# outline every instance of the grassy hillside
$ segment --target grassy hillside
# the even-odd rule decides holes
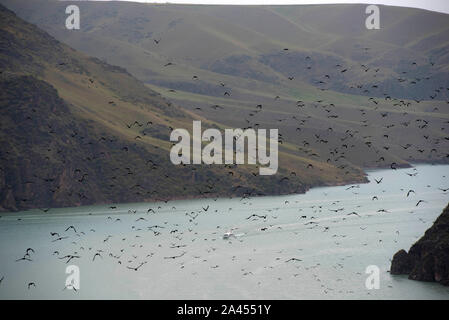
[[[180,109],[134,78],[123,68],[113,66],[75,51],[32,25],[21,20],[4,7],[0,7],[1,32],[0,41],[0,107],[2,112],[0,138],[0,210],[13,210],[38,207],[69,206],[83,204],[139,201],[185,197],[272,194],[295,192],[303,192],[312,185],[330,182],[315,175],[309,180],[294,176],[279,181],[290,173],[284,166],[276,176],[262,177],[252,174],[258,171],[255,166],[173,166],[169,160],[169,132],[176,127],[188,128],[194,119],[201,118]],[[352,178],[362,180],[362,175],[357,171]],[[218,125],[204,120],[204,126]],[[336,174],[343,181],[342,174]]]
[[[313,160],[352,170],[358,167],[388,167],[394,162],[404,165],[411,161],[447,162],[447,135],[444,130],[448,119],[447,104],[449,100],[448,45],[449,15],[415,9],[381,6],[381,30],[365,29],[365,5],[274,6],[212,6],[132,3],[128,2],[84,2],[79,4],[82,16],[82,28],[76,32],[65,29],[64,3],[52,1],[2,0],[24,18],[37,24],[59,39],[86,53],[124,67],[154,90],[199,116],[228,126],[278,128],[283,136],[283,151],[295,155],[301,173],[313,175],[299,159]]]
[[[447,51],[449,20],[447,15],[420,10],[381,6],[382,30],[368,31],[364,26],[364,5],[290,6],[218,6],[162,5],[121,2],[78,2],[81,12],[81,29],[74,31],[65,29],[65,3],[58,1],[0,0],[22,18],[39,26],[57,39],[94,58],[90,58],[58,42],[47,34],[9,14],[2,21],[2,44],[0,67],[15,75],[29,75],[52,86],[78,122],[89,123],[92,130],[86,136],[94,135],[102,143],[104,136],[112,136],[124,145],[141,148],[145,159],[157,158],[159,171],[145,171],[137,155],[130,157],[139,178],[159,182],[142,185],[146,192],[123,192],[136,184],[131,180],[120,183],[120,201],[137,201],[157,198],[155,192],[162,192],[164,197],[301,192],[312,186],[348,183],[365,179],[361,168],[407,166],[411,161],[448,162],[448,115],[447,105],[449,93]],[[202,119],[205,126],[252,128],[278,128],[281,135],[279,174],[273,177],[253,176],[257,168],[249,166],[234,168],[206,167],[173,167],[168,160],[170,128],[190,128],[193,119]],[[109,190],[103,201],[118,201]],[[129,150],[117,153],[117,157],[131,154]],[[421,28],[406,28],[412,21]]]
[[[80,50],[126,68],[142,80],[151,82],[157,77],[172,78],[163,67],[167,61],[176,62],[176,74],[191,73],[196,69],[214,71],[217,83],[219,74],[229,74],[245,78],[275,82],[280,86],[290,76],[313,85],[324,74],[331,73],[332,81],[327,81],[326,88],[358,95],[381,96],[386,92],[398,98],[429,99],[438,86],[449,87],[448,73],[449,15],[416,9],[381,6],[382,24],[380,30],[373,31],[365,28],[365,5],[253,6],[215,6],[148,4],[124,2],[85,2],[79,4],[83,21],[81,30],[75,32],[65,29],[64,2],[44,0],[1,0],[25,19],[37,24],[59,39]],[[435,99],[443,100],[449,98],[449,92],[445,90],[437,94]],[[337,63],[349,70],[342,75],[335,67]],[[365,88],[352,88],[351,85],[363,83]],[[365,87],[378,86],[366,93]],[[423,80],[428,73],[432,73],[431,79]],[[294,70],[287,59],[295,61]],[[309,55],[312,59],[304,60]]]

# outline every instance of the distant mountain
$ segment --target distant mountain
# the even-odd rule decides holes
[[[283,137],[281,166],[300,174],[302,181],[328,180],[331,184],[336,173],[340,182],[348,181],[347,175],[367,167],[390,167],[393,162],[404,167],[411,162],[449,162],[447,151],[449,141],[447,131],[449,92],[449,15],[417,9],[386,6],[380,6],[381,30],[365,29],[365,5],[239,6],[178,5],[123,2],[78,2],[81,13],[81,29],[74,31],[65,29],[65,2],[49,0],[0,0],[23,18],[38,25],[60,40],[83,52],[127,69],[134,76],[184,109],[201,117],[229,127],[278,128]],[[318,165],[327,172],[309,169],[309,164]]]
[[[81,2],[82,28],[76,32],[65,29],[65,8],[68,3],[52,0],[1,0],[5,5],[15,11],[26,20],[36,24],[57,38],[82,51],[94,56],[102,57],[115,64],[126,67],[130,72],[145,82],[155,83],[159,80],[173,79],[174,75],[184,80],[179,71],[190,74],[199,70],[209,71],[217,77],[221,74],[272,83],[279,86],[284,84],[288,76],[315,86],[317,81],[324,80],[320,87],[351,94],[382,97],[384,93],[397,98],[428,100],[433,96],[438,100],[449,100],[449,90],[433,91],[439,87],[449,87],[449,15],[418,9],[387,6],[380,6],[381,30],[366,30],[365,25],[365,5],[236,6],[181,5],[171,4],[148,4],[124,2]],[[165,74],[167,68],[160,68],[168,59],[177,63],[176,73]],[[322,78],[328,73],[332,79]],[[432,78],[425,79],[431,72]],[[288,47],[288,52],[281,50]]]
[[[449,287],[449,204],[430,228],[426,231],[424,236],[411,247],[408,253],[404,250],[400,250],[394,255],[391,266],[391,274],[397,275],[404,274],[408,275],[410,279],[422,281],[429,281],[438,282]]]

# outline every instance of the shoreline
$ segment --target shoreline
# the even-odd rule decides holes
[[[106,202],[90,204],[59,207],[53,207],[49,209],[64,209],[103,206],[124,205],[130,204],[145,203],[151,205],[155,205],[159,203],[167,203],[171,201],[196,200],[205,199],[226,199],[241,198],[241,196],[232,195],[230,196],[222,196],[214,194],[215,195],[201,196],[195,196],[175,197],[165,200],[164,199],[150,198],[146,200],[137,202],[122,202],[118,203],[110,202]],[[370,173],[383,170],[393,170],[388,167],[378,168],[377,166],[372,168],[364,168],[364,177],[360,180],[355,180],[333,184],[331,183],[327,183],[306,188],[304,192],[300,193],[277,193],[261,195],[256,195],[250,196],[250,198],[263,197],[270,197],[294,195],[302,195],[313,189],[328,187],[348,186],[355,184],[363,184],[370,183],[368,177]],[[414,162],[404,166],[398,167],[398,170],[411,168],[422,165],[430,165],[434,166],[443,165],[449,165],[448,163],[438,163]],[[14,215],[20,213],[25,213],[36,210],[40,210],[41,208],[37,207],[23,210],[11,211],[0,211],[0,218],[4,215]],[[44,215],[48,213],[40,212]]]
[[[89,204],[76,204],[68,206],[54,207],[36,207],[24,209],[20,209],[15,211],[2,211],[0,208],[0,217],[5,214],[14,214],[27,212],[35,210],[40,210],[43,215],[47,213],[41,211],[42,208],[58,209],[78,208],[92,206],[112,206],[128,204],[145,203],[151,204],[153,205],[159,203],[167,203],[171,201],[193,200],[206,199],[223,199],[227,198],[231,199],[236,198],[241,198],[245,195],[239,195],[235,194],[227,195],[209,194],[207,195],[189,195],[177,197],[171,197],[167,199],[155,198],[148,198],[137,202],[133,201],[125,202],[100,202]],[[363,169],[363,176],[361,176],[360,180],[354,180],[341,182],[331,183],[330,182],[319,184],[312,186],[304,186],[304,192],[297,192],[275,193],[259,195],[251,195],[247,197],[251,198],[260,197],[279,196],[296,195],[305,194],[309,191],[314,188],[343,186],[347,185],[365,183],[369,183],[366,171]]]

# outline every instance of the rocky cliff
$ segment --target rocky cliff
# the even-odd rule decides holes
[[[425,232],[424,236],[411,247],[408,253],[404,250],[400,250],[394,255],[391,266],[391,274],[395,275],[404,274],[408,274],[410,279],[421,281],[434,281],[449,287],[449,204],[430,228]]]

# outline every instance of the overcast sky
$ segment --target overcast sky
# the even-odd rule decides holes
[[[336,0],[332,1],[320,0],[168,0],[125,0],[127,1],[155,3],[184,3],[207,4],[234,4],[232,5],[244,4],[248,5],[266,4],[309,4],[338,3],[357,3],[380,4],[399,6],[412,7],[447,13],[449,14],[449,0],[377,0],[372,2],[360,0]]]

